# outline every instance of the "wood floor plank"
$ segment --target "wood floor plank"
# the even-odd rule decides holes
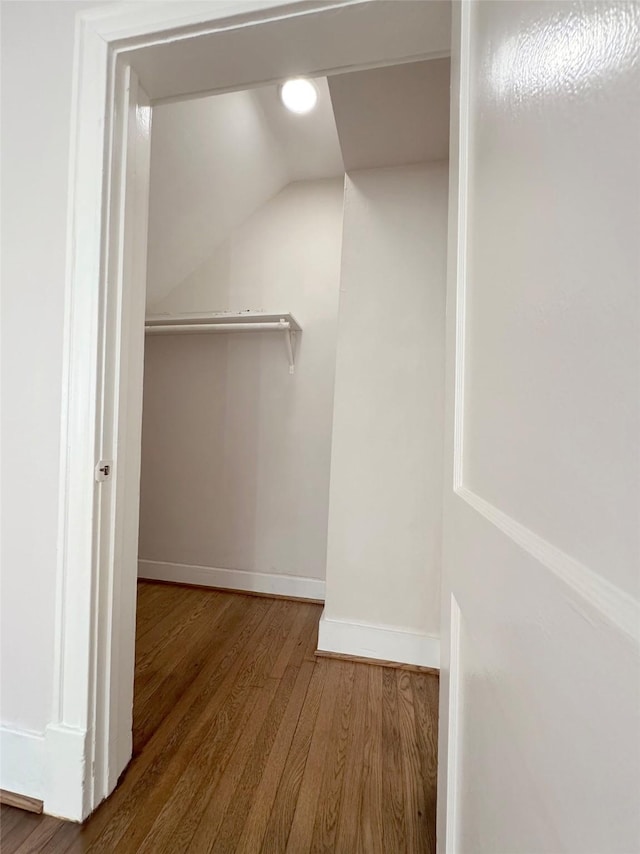
[[[39,854],[65,854],[74,843],[82,834],[82,826],[73,822],[60,822],[59,828],[50,839],[41,846]]]
[[[225,814],[223,823],[213,845],[208,846],[211,852],[236,852],[250,811],[258,792],[259,786],[268,766],[268,761],[275,746],[278,734],[285,726],[286,711],[292,709],[294,725],[299,713],[299,704],[303,701],[308,683],[306,671],[301,677],[298,668],[292,666],[287,668],[274,697],[245,767]]]
[[[260,618],[251,635],[255,643],[248,646],[240,640],[227,654],[220,668],[210,673],[210,678],[205,684],[191,685],[183,697],[192,699],[192,703],[185,715],[180,717],[178,725],[183,732],[183,740],[167,755],[167,744],[163,738],[157,746],[162,750],[153,764],[137,781],[142,790],[133,804],[129,821],[119,837],[119,843],[123,852],[136,850],[167,801],[172,796],[175,785],[188,767],[202,742],[204,736],[218,712],[224,709],[230,698],[247,684],[253,671],[251,666],[256,656],[255,648],[260,649],[273,629],[274,620],[271,614],[277,609],[278,603],[264,607],[240,601],[236,605],[240,612],[255,610]],[[146,785],[150,774],[157,784],[147,792]],[[89,850],[108,852],[108,847],[94,847]],[[176,744],[172,733],[168,744]],[[237,649],[238,654],[232,654]]]
[[[278,655],[291,630],[295,619],[297,603],[289,601],[275,601],[275,611],[263,643],[257,648],[245,678],[247,682],[255,687],[262,687],[270,677],[271,670],[275,665]]]
[[[3,806],[0,815],[2,854],[195,854],[210,852],[229,854],[307,854],[313,850],[343,854],[435,853],[435,806],[438,692],[438,676],[373,665],[315,657],[320,605],[144,582],[139,583],[133,740],[139,747],[115,791],[82,826]]]
[[[253,687],[261,687],[265,695],[259,698],[257,712],[242,735],[235,752],[211,796],[190,845],[190,850],[199,851],[233,850],[239,837],[256,788],[278,730],[281,719],[294,686],[302,656],[302,646],[293,646],[288,666],[281,680],[270,678],[263,680],[258,679],[259,670],[254,671]],[[270,672],[277,657],[279,646],[277,633],[269,649],[265,644],[265,654],[261,662],[263,674]],[[286,608],[286,621],[282,628],[289,626],[289,632],[293,627],[291,619],[297,609],[290,603],[283,603]]]
[[[426,825],[428,836],[429,851],[436,852],[436,806],[437,772],[438,716],[438,696],[439,686],[438,679],[433,676],[411,673],[411,683],[416,723],[416,736],[418,744],[418,752],[422,769],[426,815]]]
[[[187,692],[191,684],[201,672],[205,662],[215,653],[215,635],[217,626],[224,619],[228,606],[226,602],[223,606],[213,611],[211,607],[187,616],[185,621],[189,628],[186,639],[178,635],[174,645],[164,647],[153,665],[153,678],[147,687],[139,691],[137,685],[134,697],[134,708],[137,714],[137,719],[134,742],[134,754],[137,754],[155,731],[163,718],[167,704],[171,705]]]
[[[137,644],[136,655],[136,670],[137,688],[144,684],[144,676],[153,664],[166,648],[170,646],[177,647],[189,642],[191,628],[203,612],[210,614],[213,610],[216,617],[230,604],[227,596],[221,599],[215,598],[203,597],[192,602],[186,602],[184,615],[174,611],[167,614],[162,621],[148,631],[143,641]]]
[[[383,718],[382,725],[383,759],[382,777],[383,781],[383,834],[385,850],[401,853],[406,851],[406,841],[404,833],[404,825],[403,772],[398,715],[397,688],[395,671],[386,667],[383,671]]]
[[[54,835],[60,828],[61,824],[60,820],[49,816],[45,816],[16,850],[16,854],[41,854],[44,846],[50,842]],[[0,850],[4,851],[4,847]]]
[[[298,671],[296,682],[260,781],[256,789],[251,809],[246,817],[242,833],[234,850],[246,854],[255,854],[261,848],[282,774],[306,697],[314,667],[311,662],[303,662]]]
[[[331,736],[327,747],[311,847],[311,852],[334,852],[347,751],[355,673],[355,663],[340,662],[340,679],[331,728]]]
[[[174,625],[181,609],[189,607],[196,599],[191,591],[185,588],[169,588],[166,592],[154,590],[155,594],[149,594],[146,601],[142,601],[137,609],[136,630],[136,657],[141,655],[154,645],[158,637],[166,627]]]
[[[236,692],[224,713],[216,716],[212,721],[211,729],[205,734],[202,745],[181,777],[136,851],[154,854],[167,851],[188,850],[191,838],[195,832],[203,809],[214,787],[224,772],[231,757],[237,748],[239,740],[251,720],[261,690],[246,685],[242,691]],[[208,783],[202,787],[203,779]]]
[[[260,656],[264,667],[268,671],[280,646],[278,636],[290,626],[295,612],[286,605],[277,606],[280,619],[272,618],[271,628],[280,630],[265,633],[260,645],[261,651],[248,658],[243,670],[235,677],[232,691],[227,702],[222,719],[214,720],[215,733],[211,733],[205,737],[191,764],[175,788],[171,802],[166,806],[145,842],[143,850],[156,851],[186,850],[196,830],[203,810],[233,754],[240,749],[238,743],[241,738],[245,737],[251,714],[259,696],[259,691],[254,684],[260,671],[256,669],[256,660]],[[221,743],[234,702],[239,706],[244,705],[242,720],[225,741]],[[203,774],[207,777],[207,786],[203,788],[200,784]],[[163,835],[167,842],[161,841]]]
[[[166,597],[162,597],[159,586],[139,579],[137,584],[136,597],[136,635],[140,632],[141,626],[148,621],[152,622],[162,608],[166,609],[170,605],[166,601]]]
[[[227,597],[220,600],[208,596],[200,599],[185,598],[159,620],[155,626],[149,628],[145,636],[136,645],[136,688],[139,695],[148,680],[146,677],[151,665],[164,655],[168,649],[172,649],[171,660],[174,665],[178,660],[196,640],[194,636],[193,627],[204,613],[209,615],[209,619],[219,620],[224,610],[224,606],[230,604]],[[153,677],[156,671],[154,667],[150,673]]]
[[[139,623],[140,618],[147,618],[149,615],[147,609],[149,607],[153,607],[153,600],[161,601],[162,594],[160,590],[160,585],[146,580],[139,578],[137,582],[136,596],[137,598],[136,603],[138,610],[137,618]]]
[[[226,744],[222,752],[203,753],[202,747],[196,754],[192,766],[180,782],[180,792],[186,791],[186,800],[175,796],[159,818],[169,827],[170,823],[167,813],[174,816],[173,825],[166,834],[167,841],[166,846],[156,843],[156,850],[179,850],[188,844],[197,827],[202,812],[229,759],[238,748],[237,739],[244,736],[246,722],[235,735],[235,740]],[[252,705],[256,702],[255,686],[263,682],[280,647],[282,634],[287,632],[295,613],[289,603],[275,602],[270,607],[268,623],[259,643],[253,644],[251,654],[246,656],[242,668],[233,677],[230,693],[224,711],[225,718],[234,702],[241,703],[243,698],[249,694]],[[207,787],[199,785],[201,776],[190,782],[190,774],[194,769],[207,775]],[[181,820],[176,820],[181,813]],[[244,711],[251,712],[251,708]]]
[[[250,765],[256,758],[259,763],[262,759],[260,739],[264,735],[269,738],[270,732],[262,733],[266,718],[273,719],[283,708],[293,684],[290,670],[289,679],[283,690],[281,680],[268,680],[266,685],[254,689],[258,694],[258,700],[253,713],[222,776],[209,797],[189,846],[188,850],[197,854],[206,854],[217,849],[216,840],[237,792],[242,796],[249,782],[246,771],[252,776],[254,770]],[[272,705],[276,701],[276,708]]]
[[[404,792],[406,848],[408,852],[419,854],[429,854],[430,829],[428,825],[428,797],[427,784],[424,780],[414,708],[413,692],[409,673],[398,669],[396,673],[398,700],[398,712],[403,772],[402,776]]]
[[[400,732],[401,751],[403,770],[402,779],[404,791],[405,817],[405,829],[408,851],[418,854],[429,854],[429,843],[430,833],[427,817],[428,813],[427,784],[423,776],[413,699],[410,675],[405,671],[399,670],[395,672],[398,689],[398,721]]]
[[[210,706],[223,702],[244,660],[243,650],[251,649],[251,640],[255,634],[259,638],[268,629],[270,609],[274,606],[266,600],[257,600],[247,607],[244,601],[236,601],[219,630],[228,632],[228,640],[208,662],[179,703],[172,707],[143,752],[128,768],[122,784],[109,799],[110,810],[100,808],[91,818],[83,830],[84,838],[72,849],[80,852],[91,848],[107,852],[115,850],[115,845],[144,809],[145,803],[166,785],[170,764],[175,774],[177,768],[186,767],[197,747],[198,739],[197,723],[203,715],[211,714]]]
[[[285,851],[296,806],[322,696],[324,684],[324,673],[321,668],[314,666],[310,683],[298,721],[292,744],[277,789],[275,799],[264,836],[261,851],[265,854],[280,854]],[[314,664],[307,661],[305,655],[305,663]]]
[[[305,638],[304,628],[309,624],[310,619],[317,623],[317,615],[314,609],[308,606],[303,605],[296,609],[295,623],[284,642],[272,669],[269,675],[273,678],[282,678],[288,665],[294,646],[304,644]]]
[[[382,688],[383,668],[369,665],[368,679],[367,703],[365,717],[365,736],[362,779],[360,797],[358,845],[357,850],[360,854],[384,854],[382,804]]]
[[[317,663],[316,653],[318,644],[319,622],[319,617],[316,616],[312,623],[312,627],[308,639],[308,643],[305,651],[304,660],[309,661],[313,663]]]
[[[169,699],[172,695],[184,696],[192,681],[198,678],[202,672],[203,662],[216,655],[220,645],[227,644],[235,626],[242,627],[246,613],[253,613],[244,609],[244,602],[227,602],[220,607],[215,607],[215,603],[209,602],[210,608],[200,612],[194,621],[190,623],[190,630],[185,637],[176,636],[173,644],[167,645],[161,640],[156,647],[157,653],[152,672],[150,686],[145,686],[145,674],[142,661],[140,670],[136,668],[136,687],[134,700],[135,730],[137,737],[141,739],[146,726],[147,716],[159,709],[161,713],[170,705]]]
[[[16,824],[20,822],[23,812],[17,808],[6,805],[0,805],[0,845],[4,844],[4,840],[7,834],[12,828]]]
[[[357,850],[360,803],[360,794],[362,786],[368,680],[369,665],[356,664],[351,718],[345,765],[345,774],[339,813],[339,821],[335,848],[336,854],[351,854]]]
[[[15,854],[31,833],[34,832],[39,825],[43,820],[43,816],[25,811],[21,811],[23,815],[20,821],[14,823],[2,838],[2,854]]]
[[[316,667],[323,667],[323,691],[301,783],[286,848],[287,854],[301,854],[310,850],[313,836],[313,831],[318,803],[318,784],[324,765],[326,746],[330,736],[333,714],[339,682],[339,671],[337,667],[325,667],[326,662],[318,662]]]

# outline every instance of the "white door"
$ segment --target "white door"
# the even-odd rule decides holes
[[[439,819],[439,851],[500,854],[542,852],[586,854],[640,851],[640,607],[640,3],[523,2],[454,3],[450,274],[448,288],[448,444],[445,477],[444,612],[442,663]]]
[[[106,612],[101,611],[102,625],[112,625],[108,660],[97,662],[98,684],[102,685],[106,701],[95,712],[109,717],[97,730],[105,734],[105,742],[95,744],[96,755],[93,805],[111,792],[132,755],[132,727],[140,485],[144,335],[151,116],[150,102],[132,69],[126,66],[116,78],[125,91],[120,101],[123,113],[113,134],[114,144],[122,149],[115,159],[119,173],[111,182],[118,199],[111,225],[113,254],[109,261],[114,283],[106,310],[112,316],[107,328],[119,331],[119,339],[105,342],[102,447],[101,457],[112,467],[111,477],[99,487],[99,540],[100,566],[110,568],[100,576],[99,602],[109,602],[112,609],[109,622]]]

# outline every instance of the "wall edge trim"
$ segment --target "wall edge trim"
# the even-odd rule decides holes
[[[585,602],[612,626],[640,646],[640,602],[630,594],[615,585],[598,573],[583,564],[490,503],[465,486],[455,489],[455,494],[567,585],[574,595]]]

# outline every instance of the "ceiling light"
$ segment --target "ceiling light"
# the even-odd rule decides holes
[[[310,112],[315,106],[317,101],[318,95],[315,85],[309,80],[304,78],[297,78],[286,81],[280,88],[280,97],[282,102],[287,109],[298,114],[304,114]]]

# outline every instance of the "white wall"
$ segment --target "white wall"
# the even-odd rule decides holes
[[[147,305],[151,308],[208,260],[214,247],[222,246],[234,230],[285,186],[294,181],[343,176],[344,172],[333,112],[326,78],[317,78],[315,83],[319,98],[316,107],[309,115],[298,116],[283,108],[276,85],[155,105],[153,115],[147,296]]]
[[[212,257],[155,308],[162,311],[258,310],[292,312],[304,330],[298,337],[295,374],[290,376],[284,339],[281,334],[242,333],[200,336],[150,336],[146,343],[140,541],[141,575],[164,573],[175,579],[219,582],[219,576],[185,567],[223,568],[268,575],[299,576],[323,581],[325,572],[328,495],[343,205],[343,178],[292,183],[233,232]],[[318,598],[324,594],[322,583],[304,587]],[[157,568],[154,562],[167,562],[182,566]]]
[[[2,589],[1,594],[2,667],[1,724],[23,731],[42,732],[50,717],[58,510],[62,343],[65,268],[68,153],[75,11],[94,4],[69,2],[2,3],[2,386]],[[2,786],[10,785],[3,762]]]
[[[463,166],[469,163],[468,187],[461,169],[461,201],[468,204],[469,240],[452,248],[448,302],[447,457],[439,785],[439,850],[473,854],[503,852],[595,854],[640,851],[640,604],[638,600],[640,540],[640,290],[640,160],[640,5],[629,3],[478,3],[472,4],[468,143],[462,135]],[[452,594],[459,609],[460,633],[453,624],[451,662],[447,642]],[[452,186],[455,191],[456,157],[452,156]]]
[[[73,50],[76,12],[97,4],[88,2],[2,2],[1,7],[1,220],[1,281],[0,330],[2,404],[1,418],[0,646],[2,651],[0,704],[0,787],[42,798],[44,786],[44,729],[51,719],[57,549],[64,292],[66,269],[66,223]]]
[[[267,124],[253,94],[249,90],[156,106],[153,111],[147,299],[149,305],[161,300],[189,274],[208,259],[212,246],[223,242],[233,230],[287,183],[287,166],[282,152]]]
[[[439,631],[444,355],[444,310],[446,263],[447,163],[440,163],[353,172],[347,176],[331,473],[326,603],[319,646],[326,649],[437,666],[437,638]],[[376,626],[382,633],[362,634],[357,624]]]

